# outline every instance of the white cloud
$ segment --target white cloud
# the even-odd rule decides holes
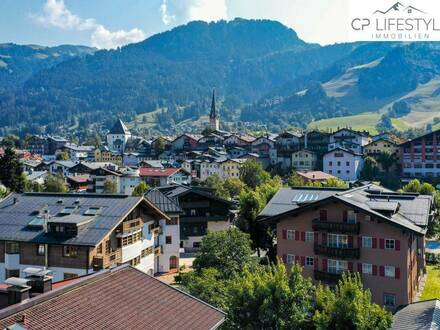
[[[192,20],[215,21],[228,18],[226,0],[163,0],[160,9],[162,20],[165,25],[176,24],[182,24]]]
[[[31,16],[34,21],[35,22],[46,27],[56,27],[66,30],[87,31],[91,31],[91,45],[98,48],[115,48],[126,44],[140,41],[145,39],[145,34],[140,28],[134,28],[128,31],[125,30],[111,31],[105,28],[102,24],[98,24],[95,19],[92,18],[84,19],[72,13],[65,5],[64,0],[47,0],[43,8],[43,13]]]

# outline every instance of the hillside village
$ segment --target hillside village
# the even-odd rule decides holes
[[[27,140],[27,149],[2,148],[0,158],[3,168],[15,162],[24,186],[7,177],[3,177],[3,199],[0,203],[0,279],[8,288],[0,292],[0,305],[9,308],[57,285],[75,289],[68,281],[96,276],[108,270],[120,273],[130,272],[124,265],[171,283],[181,281],[194,294],[185,274],[191,274],[191,261],[203,252],[205,239],[211,235],[222,235],[238,228],[249,234],[253,249],[278,259],[289,269],[295,264],[301,266],[301,274],[315,283],[337,284],[345,273],[360,273],[363,287],[370,290],[372,301],[392,312],[418,302],[425,286],[427,255],[433,256],[425,237],[436,238],[437,197],[434,187],[428,192],[409,189],[418,179],[435,185],[440,177],[438,158],[440,131],[431,132],[407,142],[387,133],[374,136],[346,127],[333,132],[309,131],[252,136],[220,130],[220,115],[213,92],[209,127],[199,134],[184,134],[175,137],[161,136],[149,141],[132,134],[123,121],[117,119],[107,134],[105,144],[96,146],[76,145],[63,138],[54,136],[33,136]],[[32,277],[41,280],[40,289],[29,284]],[[224,194],[220,192],[228,185],[237,187]],[[251,206],[252,197],[260,199],[259,206]],[[214,318],[224,320],[224,314],[217,314]],[[405,192],[396,192],[394,187],[403,188]]]

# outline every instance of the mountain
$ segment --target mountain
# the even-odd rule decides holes
[[[35,45],[18,45],[10,43],[0,44],[0,90],[20,87],[23,83],[33,75],[44,69],[52,67],[57,64],[76,57],[91,54],[96,51],[96,49],[84,46],[63,45],[55,47],[47,47]]]
[[[144,41],[114,50],[100,50],[91,55],[74,58],[33,74],[14,94],[0,95],[0,100],[5,106],[0,107],[0,114],[4,119],[0,126],[16,128],[17,124],[28,123],[60,130],[70,127],[83,127],[95,122],[107,126],[118,116],[131,121],[135,115],[165,109],[166,113],[162,113],[161,129],[171,129],[176,122],[205,114],[209,107],[206,103],[214,86],[220,95],[224,95],[222,118],[226,121],[235,119],[235,111],[296,77],[308,74],[315,70],[325,68],[352,51],[353,46],[344,44],[324,47],[302,41],[293,30],[276,21],[236,19],[228,22],[208,23],[197,21],[151,37]]]
[[[396,11],[398,12],[404,9],[405,9],[405,7],[402,3],[398,2],[396,3],[388,9],[384,11],[378,10],[375,11],[374,14],[378,13],[382,14],[386,14],[392,11]]]
[[[306,127],[311,121],[374,112],[379,119],[402,100],[395,109],[405,109],[405,116],[422,107],[435,108],[437,98],[428,106],[427,95],[440,95],[436,87],[440,72],[439,46],[434,43],[371,43],[364,42],[337,44],[324,47],[303,42],[293,30],[276,21],[236,19],[211,23],[196,21],[153,36],[143,41],[113,50],[70,49],[71,55],[56,56],[60,51],[46,49],[47,60],[38,61],[41,47],[14,57],[15,63],[27,63],[27,58],[31,58],[30,64],[20,77],[6,76],[3,86],[9,86],[0,90],[0,135],[33,133],[43,131],[86,138],[103,132],[113,124],[115,116],[131,123],[131,128],[138,134],[153,130],[169,133],[177,133],[183,130],[199,130],[205,126],[212,88],[216,88],[223,128],[242,129],[241,122],[246,122],[246,128],[255,129],[262,125],[272,130],[279,130],[291,126]],[[393,110],[388,114],[403,116],[402,112]],[[66,55],[70,48],[63,48]]]

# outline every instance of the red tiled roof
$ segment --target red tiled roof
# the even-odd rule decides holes
[[[331,178],[335,178],[334,176],[321,171],[313,171],[303,172],[297,171],[297,174],[309,180],[326,180]]]
[[[165,169],[157,168],[140,168],[139,171],[141,173],[139,173],[141,177],[145,176],[152,177],[168,177],[174,174],[180,170],[182,169],[178,168],[163,168]]]
[[[0,311],[0,328],[3,329],[16,323],[24,322],[23,326],[28,330],[59,329],[67,330],[86,329],[149,329],[153,330],[168,329],[215,329],[224,321],[224,314],[215,308],[156,279],[130,266],[124,265],[111,270],[106,270],[84,278],[80,281],[53,291],[38,296],[16,305],[11,306]]]
[[[67,179],[73,181],[77,183],[87,183],[90,177],[89,174],[83,174],[85,175],[68,176]]]

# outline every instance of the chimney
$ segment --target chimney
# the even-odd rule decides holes
[[[12,277],[5,280],[5,284],[11,285],[7,288],[8,302],[8,306],[16,304],[21,302],[30,298],[30,296],[31,286],[28,285],[26,279],[14,277]]]
[[[22,270],[26,275],[26,279],[28,282],[28,284],[31,288],[31,293],[44,293],[52,290],[52,281],[53,277],[49,275],[51,271],[44,268],[37,268],[29,267]]]
[[[15,196],[13,199],[13,204],[15,205],[18,201],[18,200]]]

